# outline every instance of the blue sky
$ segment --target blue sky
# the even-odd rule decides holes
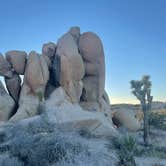
[[[142,75],[147,74],[151,75],[153,85],[152,89],[153,89],[154,100],[159,100],[166,101],[166,0],[94,0],[92,1],[86,0],[13,0],[0,0],[0,52],[4,54],[6,51],[14,49],[24,50],[28,52],[32,50],[37,50],[40,54],[43,43],[50,41],[56,42],[59,37],[67,31],[72,26],[80,26],[82,32],[89,31],[95,31],[100,37],[104,46],[106,65],[106,89],[110,97],[111,103],[119,103],[123,102],[127,103],[136,102],[135,97],[131,95],[129,81],[133,79],[140,79]]]

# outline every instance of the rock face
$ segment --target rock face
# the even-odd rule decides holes
[[[6,86],[9,92],[9,93],[11,96],[15,101],[17,103],[18,102],[21,86],[21,79],[18,74],[14,73],[12,77],[13,78],[5,78],[5,80]]]
[[[14,100],[8,95],[4,87],[3,86],[2,82],[0,80],[0,121],[7,121],[11,116],[12,115],[15,104]]]
[[[26,61],[27,53],[23,51],[13,50],[15,51],[10,51],[6,52],[6,58],[8,61],[10,63],[17,74],[24,74],[25,67]]]
[[[0,76],[5,76],[3,77],[11,78],[13,74],[12,73],[12,68],[9,62],[6,60],[2,54],[0,54]]]
[[[82,83],[80,83],[84,75],[84,67],[82,58],[78,51],[78,47],[75,39],[76,39],[77,34],[76,33],[78,33],[78,37],[79,35],[79,31],[77,32],[74,32],[75,36],[74,34],[74,38],[71,33],[67,33],[61,37],[58,41],[57,46],[56,55],[60,57],[61,67],[60,80],[60,84],[65,90],[70,97],[72,102],[77,102],[79,101],[82,90]]]
[[[79,49],[84,61],[85,69],[85,76],[83,80],[84,88],[84,100],[87,101],[100,101],[104,93],[105,81],[105,64],[103,47],[101,41],[97,35],[91,32],[87,32],[82,34],[79,40]]]
[[[50,121],[54,121],[55,123],[59,124],[68,129],[72,129],[73,128],[81,130],[82,129],[87,130],[93,134],[99,136],[115,136],[117,133],[115,129],[112,125],[112,123],[109,118],[106,117],[103,113],[99,112],[90,112],[82,109],[77,103],[73,104],[70,101],[70,99],[63,89],[63,88],[60,87],[53,92],[50,97],[45,103],[44,109],[45,109],[47,116]]]

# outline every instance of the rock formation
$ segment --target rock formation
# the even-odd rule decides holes
[[[80,27],[73,27],[59,39],[55,45],[52,41],[43,45],[41,55],[34,51],[31,51],[27,57],[27,52],[16,50],[18,51],[8,51],[6,54],[6,58],[0,54],[0,75],[5,77],[5,81],[9,94],[9,95],[1,88],[6,97],[2,99],[6,101],[0,103],[0,108],[4,106],[4,102],[7,106],[0,111],[5,114],[1,120],[6,120],[10,118],[10,122],[14,122],[40,114],[45,114],[49,119],[54,121],[55,123],[64,125],[70,128],[88,128],[96,134],[102,135],[110,135],[116,132],[113,126],[110,111],[110,105],[108,96],[104,89],[105,87],[105,68],[104,53],[102,43],[98,36],[91,32],[80,34]],[[19,106],[18,107],[13,116],[11,113],[15,105]],[[23,82],[21,85],[20,75],[24,75]],[[10,103],[5,103],[9,97]]]

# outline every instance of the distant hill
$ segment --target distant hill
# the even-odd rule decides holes
[[[125,104],[121,103],[123,104],[113,104],[111,105],[111,109],[112,111],[122,109],[126,110],[124,109],[131,110],[139,110],[140,109],[140,105],[138,104]],[[152,110],[165,109],[166,109],[166,102],[154,101],[152,104]]]

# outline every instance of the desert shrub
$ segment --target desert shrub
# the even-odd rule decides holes
[[[136,152],[136,156],[137,156],[146,157],[144,156],[149,157],[155,157],[162,158],[166,158],[166,154],[163,150],[163,149],[154,145],[149,145],[148,147],[140,146],[139,145]]]
[[[0,155],[0,165],[3,166],[23,166],[25,165],[16,158],[10,156],[7,154],[3,154],[5,155]]]
[[[37,116],[32,118],[18,122],[14,124],[10,124],[0,127],[0,135],[2,138],[0,144],[0,165],[7,166],[65,166],[75,166],[79,165],[94,166],[108,166],[115,160],[111,158],[111,152],[108,156],[105,146],[105,143],[100,141],[98,142],[95,138],[83,137],[82,138],[81,134],[76,131],[69,131],[58,128],[57,124],[51,123],[48,119],[41,116]],[[9,154],[6,158],[7,161],[4,160],[4,154]]]
[[[164,165],[159,163],[155,163],[151,166],[164,166]]]
[[[114,149],[115,148],[116,148],[119,159],[119,161],[118,165],[121,166],[135,166],[136,164],[134,158],[134,156],[137,150],[137,146],[136,142],[134,138],[130,136],[124,136],[118,139],[117,138],[113,140]]]
[[[151,113],[149,116],[149,124],[154,127],[160,129],[166,130],[166,115],[162,114],[155,113]]]

